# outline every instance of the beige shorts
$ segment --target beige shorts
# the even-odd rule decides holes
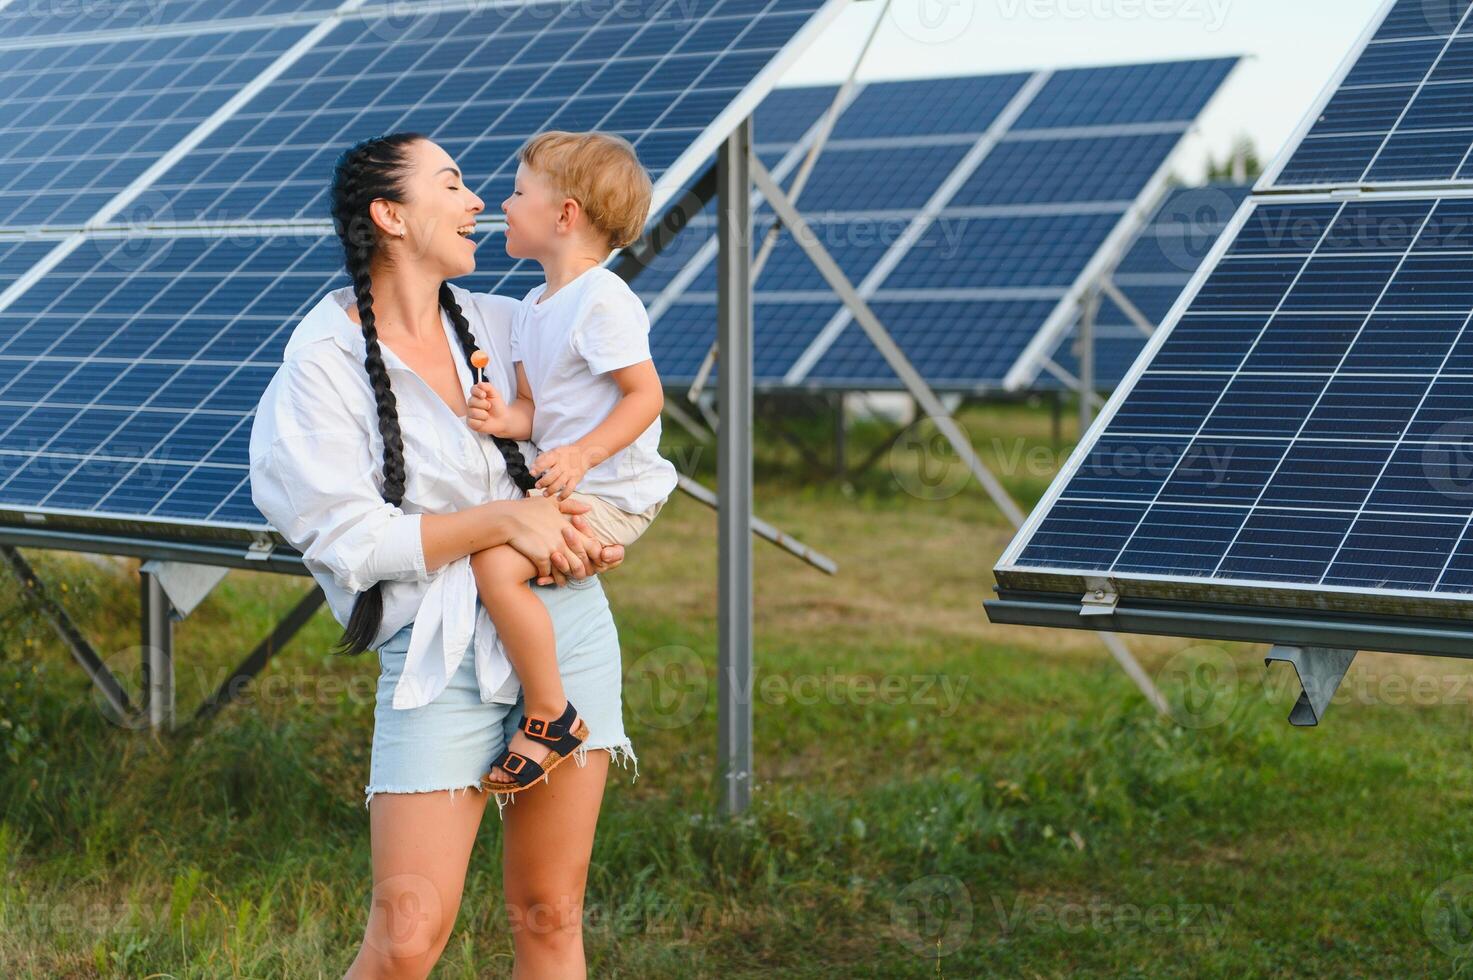
[[[583,515],[594,535],[607,544],[631,545],[648,528],[664,505],[665,500],[659,501],[643,512],[636,514],[625,511],[599,497],[574,490],[569,497],[587,503],[591,509]],[[532,488],[528,494],[540,495],[544,492],[542,488]]]

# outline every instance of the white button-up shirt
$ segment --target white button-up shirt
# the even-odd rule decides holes
[[[260,399],[252,427],[249,451],[252,501],[270,523],[303,557],[305,565],[322,588],[335,618],[346,627],[357,594],[383,581],[383,618],[374,649],[412,621],[413,627],[404,667],[392,699],[394,708],[413,708],[432,702],[448,684],[472,640],[481,700],[515,703],[520,684],[484,609],[476,605],[477,593],[468,555],[427,573],[421,537],[421,514],[454,512],[486,502],[521,497],[492,438],[473,432],[445,401],[386,345],[379,344],[397,405],[407,479],[402,503],[396,507],[383,500],[383,446],[374,396],[364,365],[366,351],[360,327],[345,312],[354,299],[351,286],[327,293],[298,323],[284,351],[283,362]],[[473,293],[451,284],[478,344],[491,358],[484,375],[510,401],[516,389],[508,342],[517,301],[491,294]],[[462,386],[468,394],[474,379],[447,315],[441,321]]]

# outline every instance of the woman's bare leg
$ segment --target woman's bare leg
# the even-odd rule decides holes
[[[534,566],[515,549],[503,544],[471,555],[471,565],[481,600],[497,630],[503,645],[521,683],[526,714],[533,717],[556,718],[564,711],[566,700],[557,660],[555,631],[546,606],[532,592],[527,582],[537,574]],[[509,748],[540,764],[550,748],[517,730],[512,737]],[[493,767],[491,779],[509,783],[513,778],[500,767]]]
[[[505,898],[515,946],[514,980],[583,980],[586,976],[582,928],[584,898],[590,857],[609,764],[609,752],[590,749],[584,766],[565,763],[558,768],[558,777],[523,790],[504,808],[505,828],[503,854]]]
[[[473,788],[456,792],[452,802],[449,791],[418,793],[376,793],[369,803],[373,886],[372,903],[362,945],[344,980],[370,980],[426,977],[444,950],[459,908],[472,846],[486,805],[486,793]]]

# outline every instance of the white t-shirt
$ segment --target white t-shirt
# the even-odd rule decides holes
[[[602,266],[586,270],[542,303],[537,302],[546,290],[546,282],[535,287],[523,299],[511,333],[511,357],[523,364],[534,402],[532,440],[541,452],[574,443],[605,421],[622,396],[617,383],[608,372],[650,359],[648,316],[641,301],[622,279]],[[640,513],[669,496],[677,484],[676,469],[658,453],[662,425],[658,416],[629,446],[588,470],[578,490],[601,498],[626,512]]]

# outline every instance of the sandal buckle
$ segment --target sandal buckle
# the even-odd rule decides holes
[[[520,773],[525,766],[528,760],[519,754],[515,753],[510,753],[502,764],[502,768],[512,775],[516,775]],[[515,759],[515,766],[511,765]]]
[[[527,728],[528,733],[536,735],[544,734],[547,724],[543,719],[528,719]]]

